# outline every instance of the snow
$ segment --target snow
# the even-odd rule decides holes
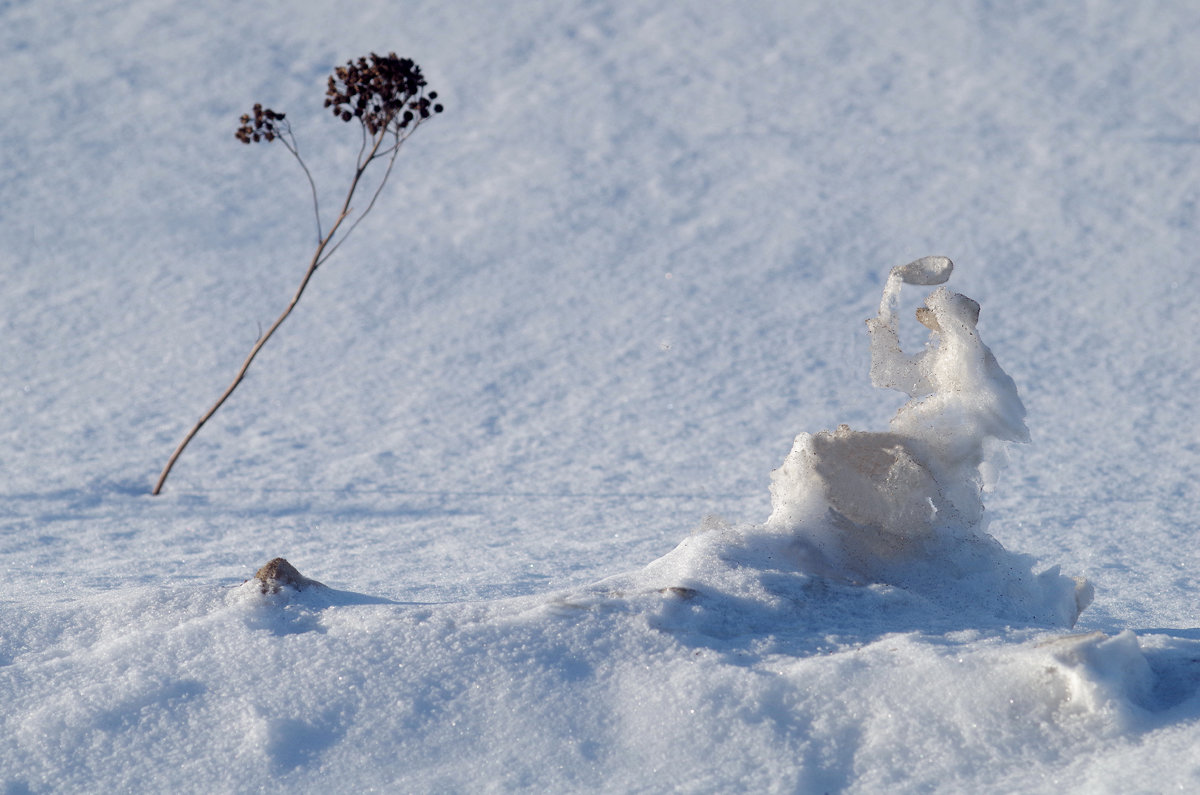
[[[0,97],[0,319],[0,567],[0,783],[5,791],[796,791],[1189,791],[1200,784],[1200,629],[1197,625],[1200,348],[1196,334],[1199,11],[1185,4],[743,3],[735,8],[609,0],[589,4],[329,3],[21,0],[0,5],[0,59],[11,85]],[[414,57],[447,110],[408,140],[381,204],[317,277],[233,398],[194,440],[157,498],[148,493],[166,458],[293,292],[313,247],[308,185],[285,151],[235,142],[236,119],[257,101],[286,112],[327,207],[341,197],[357,143],[320,105],[331,68],[374,50]],[[323,585],[264,592],[254,572],[278,556]],[[855,466],[896,448],[892,482]],[[933,253],[954,259],[953,276],[934,260],[889,279],[890,269]],[[913,318],[928,296],[937,331]]]

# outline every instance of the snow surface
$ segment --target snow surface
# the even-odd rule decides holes
[[[748,2],[727,6],[650,2],[392,3],[16,0],[0,4],[0,241],[0,472],[0,785],[6,793],[66,791],[1004,791],[1153,792],[1200,789],[1200,555],[1193,535],[1200,504],[1200,345],[1196,322],[1200,132],[1200,7],[1184,3]],[[890,268],[932,253],[958,263],[948,288],[980,303],[979,332],[1019,392],[1032,444],[1012,446],[976,532],[991,534],[985,577],[948,591],[914,589],[905,574],[950,565],[938,555],[895,568],[900,581],[817,569],[781,553],[797,530],[772,521],[771,482],[798,434],[849,427],[882,434],[906,397],[872,388],[869,330]],[[235,142],[236,119],[257,100],[287,113],[328,208],[339,198],[355,148],[319,105],[331,67],[375,49],[414,57],[448,109],[409,140],[381,205],[329,263],[234,397],[185,452],[160,497],[148,493],[166,457],[290,296],[314,243],[307,185],[284,151]],[[1086,577],[1096,595],[1077,620],[1022,611],[991,560],[1064,586]],[[278,555],[327,586],[262,594],[253,572]],[[918,352],[929,332],[911,320],[930,288],[906,285],[898,306],[900,348]]]

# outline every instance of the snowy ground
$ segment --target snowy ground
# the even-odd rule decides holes
[[[1200,251],[1200,8],[1184,3],[746,3],[725,7],[653,2],[357,3],[112,0],[12,0],[0,4],[0,276],[0,573],[0,786],[5,791],[578,791],[1185,791],[1200,788],[1200,557],[1193,532],[1200,509],[1200,344],[1195,326]],[[1001,593],[953,604],[886,584],[854,584],[767,562],[768,484],[802,430],[885,428],[904,396],[871,388],[867,328],[889,268],[931,253],[957,262],[950,286],[982,304],[979,331],[1021,391],[1034,443],[1015,447],[988,506],[989,532],[1011,552],[1093,582],[1096,597],[1075,625],[1013,618]],[[196,438],[158,498],[148,489],[183,432],[225,385],[250,345],[290,296],[312,249],[311,207],[301,173],[282,150],[237,144],[236,119],[257,100],[287,112],[328,207],[339,198],[356,141],[320,107],[329,69],[375,49],[415,57],[448,109],[408,142],[383,203],[327,266],[227,407]],[[330,588],[262,594],[244,580],[277,555]]]

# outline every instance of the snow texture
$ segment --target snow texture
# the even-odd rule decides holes
[[[1200,788],[1199,488],[1200,336],[1196,332],[1200,189],[1200,9],[1184,3],[746,2],[740,4],[411,2],[16,0],[0,4],[0,61],[11,87],[0,96],[0,575],[0,792],[276,791],[1092,792],[1191,791]],[[315,241],[308,185],[284,150],[235,142],[236,119],[257,101],[286,112],[327,211],[342,197],[358,139],[320,105],[329,70],[372,50],[414,57],[447,109],[410,139],[374,212],[325,266],[234,396],[186,450],[160,497],[148,493],[167,456],[293,292]]]

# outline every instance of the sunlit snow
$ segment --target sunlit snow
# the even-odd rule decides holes
[[[1200,9],[1184,3],[900,3],[424,2],[21,0],[0,4],[0,58],[10,89],[0,93],[0,575],[0,792],[1152,792],[1200,790],[1200,549],[1194,541],[1200,506],[1200,336],[1195,332],[1200,208]],[[305,178],[285,151],[235,141],[237,118],[258,101],[285,113],[326,208],[336,206],[360,141],[320,104],[330,68],[375,50],[415,58],[446,109],[405,144],[389,187],[350,241],[329,260],[241,386],[180,459],[160,497],[148,493],[168,454],[293,292],[312,249],[313,206]]]

